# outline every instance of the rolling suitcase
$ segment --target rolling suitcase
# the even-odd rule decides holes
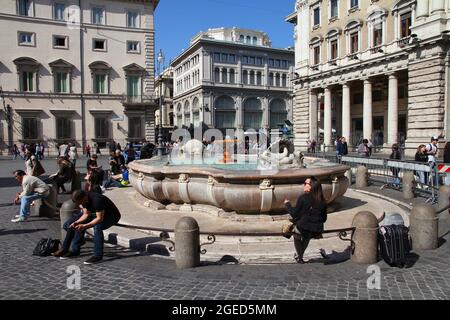
[[[380,226],[379,231],[379,239],[380,251],[381,255],[385,262],[392,266],[404,267],[406,263],[406,257],[409,253],[411,249],[408,233],[409,229],[402,225],[391,225],[387,226]]]

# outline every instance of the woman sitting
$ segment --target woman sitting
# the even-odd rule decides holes
[[[324,224],[327,219],[327,204],[323,195],[321,184],[315,177],[312,176],[307,178],[303,187],[304,193],[300,195],[297,201],[296,207],[292,207],[289,200],[285,199],[284,203],[295,224],[294,233],[294,244],[297,254],[295,258],[298,263],[306,263],[303,259],[303,255],[309,243],[311,238],[316,238],[320,236],[324,229]]]

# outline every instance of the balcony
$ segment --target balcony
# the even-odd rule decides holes
[[[411,40],[411,36],[407,36],[409,37],[400,38],[402,39],[397,40],[397,43],[398,47],[403,48],[408,45],[409,45],[409,44]]]
[[[370,48],[370,53],[373,54],[380,53],[384,53],[383,49],[382,51],[382,46],[380,45],[378,46],[376,46],[372,48]]]
[[[125,105],[140,105],[151,104],[155,104],[156,95],[138,95],[134,96],[124,95],[122,97],[122,103]]]

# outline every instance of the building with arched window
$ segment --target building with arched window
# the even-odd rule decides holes
[[[313,138],[333,149],[335,135],[346,137],[349,145],[357,146],[362,139],[371,139],[374,145],[389,152],[394,143],[400,144],[409,156],[414,155],[418,145],[429,142],[431,136],[450,137],[449,66],[450,0],[324,0],[320,1],[296,0],[295,11],[285,19],[294,25],[294,31],[296,58],[295,71],[298,75],[294,86],[295,98],[294,113],[296,120],[294,126],[296,147],[306,149],[308,139]]]
[[[257,31],[237,28],[218,28],[199,33],[191,40],[190,47],[175,59],[171,65],[174,71],[174,122],[177,127],[183,126],[199,126],[203,123],[209,127],[220,129],[224,134],[227,129],[260,130],[278,129],[287,120],[292,121],[292,80],[294,60],[294,51],[289,49],[276,49],[271,47],[271,41],[265,33]],[[198,74],[198,81],[190,82],[186,86],[180,85],[184,78]],[[185,110],[188,105],[190,110]]]
[[[154,34],[153,15],[160,0],[114,0],[88,1],[10,0],[1,2],[0,13],[0,36],[3,43],[0,62],[0,83],[5,110],[0,110],[0,149],[3,153],[8,152],[8,146],[43,142],[46,152],[55,154],[57,145],[63,142],[75,143],[80,153],[87,144],[107,149],[108,144],[114,140],[123,146],[127,143],[146,139],[154,141],[156,103],[154,93],[154,66],[152,62],[154,55]]]

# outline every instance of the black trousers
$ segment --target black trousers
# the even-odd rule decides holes
[[[308,246],[311,239],[311,235],[307,232],[304,231],[299,233],[295,232],[293,236],[294,238],[294,245],[297,253],[298,259],[303,259],[303,257],[304,253]],[[297,230],[297,229],[298,228],[294,229]]]

